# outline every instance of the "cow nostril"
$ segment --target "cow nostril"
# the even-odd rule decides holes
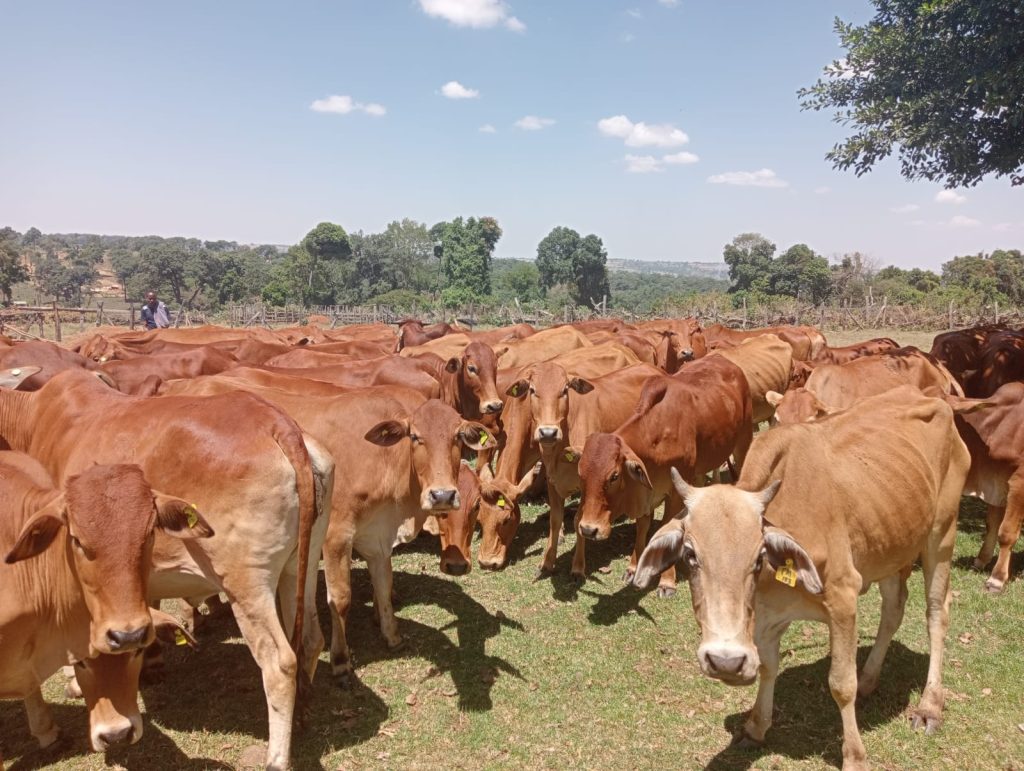
[[[469,563],[455,563],[449,562],[444,565],[444,572],[450,575],[457,576],[465,575],[468,571]]]
[[[580,530],[584,537],[589,538],[595,538],[598,533],[598,528],[594,526],[582,526],[581,524]]]
[[[453,489],[432,489],[429,494],[432,505],[437,506],[458,506],[457,491]]]
[[[686,349],[682,351],[682,355],[685,360],[692,360],[694,356],[694,353],[692,349]]]
[[[111,629],[107,631],[106,636],[111,648],[117,650],[128,647],[141,645],[147,637],[149,626],[144,626],[132,631],[123,631]]]
[[[735,656],[718,656],[708,652],[707,657],[708,663],[712,671],[719,674],[725,674],[734,675],[739,673],[745,664],[747,659],[746,655],[742,654]]]
[[[122,728],[107,730],[100,733],[99,737],[105,746],[108,747],[124,743],[130,739],[133,731],[132,727],[130,724]]]
[[[540,427],[537,432],[539,440],[543,442],[547,442],[554,441],[557,437],[558,432],[557,428],[549,427]]]
[[[485,412],[489,414],[495,414],[501,412],[503,408],[503,404],[501,401],[489,402],[485,407]]]

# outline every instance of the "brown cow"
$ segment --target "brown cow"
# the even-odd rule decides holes
[[[646,381],[653,377],[662,377],[662,373],[649,365],[638,364],[592,380],[570,375],[562,365],[551,362],[541,362],[525,369],[523,377],[509,388],[508,395],[526,405],[527,409],[519,412],[521,424],[510,430],[506,450],[499,459],[496,477],[508,483],[518,478],[521,458],[527,454],[524,442],[539,447],[542,464],[546,474],[549,508],[549,536],[538,575],[550,574],[554,571],[558,545],[564,519],[564,500],[580,488],[580,477],[577,468],[578,452],[571,447],[582,447],[592,433],[613,430],[624,423],[633,412]],[[578,536],[572,575],[583,577],[584,541]],[[505,562],[481,548],[481,564],[488,563],[493,567],[501,567]],[[509,443],[514,438],[522,446],[511,452]],[[503,540],[503,558],[507,553],[509,540]],[[485,532],[485,540],[492,542],[497,539]]]
[[[771,421],[775,412],[774,405],[768,401],[767,394],[771,392],[785,392],[789,385],[793,363],[792,350],[791,346],[772,333],[745,339],[734,347],[723,348],[712,351],[713,355],[721,356],[739,366],[748,382],[752,404],[752,419],[755,427],[763,421]]]
[[[971,467],[964,492],[979,497],[988,504],[987,529],[984,541],[975,561],[975,568],[982,569],[990,562],[998,541],[998,557],[986,584],[986,590],[993,592],[1002,592],[1010,576],[1010,560],[1013,547],[1019,537],[1024,513],[1024,390],[1024,383],[1006,383],[983,402],[985,409],[957,416],[957,426],[971,454]],[[950,402],[956,406],[961,402],[950,396]]]
[[[685,366],[677,375],[652,378],[643,387],[635,413],[613,433],[592,433],[587,439],[578,465],[582,494],[577,520],[578,546],[586,539],[604,540],[610,537],[612,522],[622,514],[637,521],[637,538],[625,579],[630,580],[645,544],[655,507],[667,498],[665,520],[677,509],[669,469],[677,466],[685,477],[699,484],[706,473],[716,470],[734,454],[737,466],[741,466],[752,437],[751,401],[747,382],[742,370],[725,358],[708,356]],[[675,590],[675,574],[671,569],[663,577],[658,594],[671,597]],[[573,566],[573,575],[582,576],[586,567],[579,547]]]
[[[823,334],[814,327],[786,325],[749,330],[734,330],[717,323],[705,328],[704,332],[709,348],[737,345],[745,339],[767,333],[774,334],[792,346],[794,360],[810,360],[821,354],[827,348],[827,342]]]
[[[768,401],[776,407],[775,420],[784,423],[802,422],[815,419],[828,412],[845,409],[860,399],[909,384],[923,391],[928,388],[936,388],[939,392],[963,394],[957,381],[937,360],[913,347],[906,347],[895,351],[859,358],[842,365],[825,364],[816,367],[809,377],[806,386],[788,391],[784,395],[776,392],[767,394]]]
[[[326,504],[333,487],[333,461],[313,440],[305,438],[293,420],[269,403],[244,393],[204,398],[176,397],[138,398],[116,393],[90,373],[72,370],[58,374],[36,393],[0,390],[0,436],[16,450],[26,451],[42,462],[55,479],[63,481],[95,463],[136,462],[154,488],[195,501],[218,534],[216,538],[188,543],[158,534],[154,548],[154,572],[149,586],[150,600],[183,596],[197,601],[222,591],[227,594],[240,629],[263,673],[270,724],[267,766],[284,769],[289,763],[292,720],[298,675],[311,678],[322,643],[314,602],[316,558],[326,526]],[[278,614],[279,600],[284,623],[293,629],[291,644]]]
[[[690,317],[682,319],[661,319],[644,322],[638,325],[641,333],[645,333],[657,350],[655,364],[670,374],[675,373],[684,362],[705,356],[708,350],[704,331],[698,319]]]
[[[590,348],[594,345],[584,334],[568,326],[563,326],[540,331],[524,339],[503,344],[508,349],[497,357],[499,368],[523,367],[536,362],[546,361],[566,352],[581,348]]]
[[[147,382],[155,377],[165,380],[197,377],[203,375],[214,375],[237,366],[239,362],[234,356],[212,347],[200,346],[195,350],[185,353],[169,353],[144,356],[123,360],[111,360],[98,365],[99,370],[110,376],[122,393],[145,395]]]
[[[393,353],[399,353],[404,347],[420,345],[451,333],[456,330],[446,322],[425,326],[419,320],[409,319],[397,322],[399,329],[396,343],[393,349]]]
[[[930,353],[947,367],[963,386],[969,373],[978,369],[982,352],[990,336],[1008,329],[1003,323],[941,333],[934,338]]]
[[[0,697],[24,699],[32,733],[43,748],[57,740],[58,730],[40,693],[41,683],[70,659],[77,662],[89,707],[91,744],[98,752],[125,741],[136,742],[142,735],[142,723],[135,697],[142,649],[155,638],[154,618],[166,621],[158,610],[153,617],[146,603],[155,529],[178,539],[205,538],[214,534],[202,516],[183,500],[153,493],[140,468],[134,465],[93,465],[66,480],[64,492],[55,489],[45,469],[27,454],[0,451],[0,498],[5,502],[0,517],[0,553],[7,554],[0,568]],[[126,689],[132,698],[112,702],[110,694]]]
[[[850,771],[869,767],[855,717],[855,698],[873,692],[889,644],[902,619],[911,564],[920,556],[925,582],[930,656],[927,678],[919,704],[912,714],[914,726],[933,732],[943,719],[942,657],[948,622],[950,572],[960,495],[971,459],[953,424],[953,410],[940,399],[926,397],[910,386],[864,400],[850,410],[809,425],[781,426],[759,436],[753,443],[736,486],[690,487],[680,478],[674,479],[684,510],[654,536],[641,558],[633,583],[646,587],[665,569],[681,561],[689,578],[694,609],[702,633],[697,659],[704,674],[729,684],[746,685],[760,675],[759,692],[742,730],[741,745],[760,745],[771,725],[781,637],[794,619],[818,620],[829,625],[831,659],[828,681],[843,721],[843,768]],[[858,641],[857,597],[877,581],[882,595],[881,620],[875,642],[858,681],[856,662]]]
[[[261,367],[268,372],[311,379],[350,389],[362,388],[377,385],[395,385],[415,389],[427,398],[437,398],[442,394],[432,366],[410,359],[393,356],[385,356],[377,359],[350,362],[333,366],[323,366],[311,368],[297,368]],[[223,374],[229,375],[234,371],[230,370]]]
[[[0,370],[29,366],[36,366],[41,369],[34,375],[24,380],[21,386],[22,391],[36,391],[58,373],[70,369],[92,370],[96,367],[93,362],[78,354],[46,341],[28,341],[19,343],[8,349],[0,350]]]
[[[1024,333],[1005,329],[990,335],[981,352],[976,371],[964,373],[964,390],[967,396],[979,398],[986,398],[1008,382],[1024,380]]]
[[[864,356],[874,355],[898,349],[902,346],[890,338],[874,338],[869,340],[840,347],[827,347],[811,360],[816,364],[826,363],[835,364],[842,364]]]

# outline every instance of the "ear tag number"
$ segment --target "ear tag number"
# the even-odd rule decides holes
[[[487,445],[486,444],[488,440],[488,436],[486,433],[482,432],[480,434],[479,442],[481,446]]]
[[[794,563],[792,559],[787,559],[785,565],[779,567],[776,571],[775,576],[776,580],[791,587],[795,587],[797,582],[797,572],[794,567]]]
[[[516,397],[518,394],[518,387],[517,385],[513,385],[510,391],[511,396]]]
[[[503,497],[499,497],[496,502],[496,505],[500,508],[505,508],[506,506],[506,502],[504,498]]]
[[[196,507],[193,503],[186,506],[184,511],[189,529],[193,528],[197,525],[199,520]],[[185,643],[177,643],[181,645]]]
[[[574,461],[575,457],[573,452],[571,451],[566,451],[564,455],[565,460],[570,463]]]

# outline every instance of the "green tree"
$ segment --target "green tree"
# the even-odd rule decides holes
[[[815,254],[806,244],[796,244],[787,250],[771,263],[771,290],[773,294],[784,295],[812,302],[816,304],[823,302],[829,296],[831,288],[831,272],[827,259]]]
[[[601,302],[610,292],[607,271],[607,255],[601,239],[592,233],[582,238],[577,231],[566,227],[556,227],[538,244],[536,262],[542,287],[546,292],[555,286],[564,285],[568,288],[571,299],[575,304],[588,306]]]
[[[493,261],[493,281],[495,296],[501,301],[510,302],[517,298],[520,302],[532,302],[540,299],[541,295],[539,270],[534,263],[520,260],[503,259]]]
[[[1009,299],[1003,291],[996,268],[997,264],[982,252],[976,255],[958,256],[942,265],[942,281],[945,286],[965,289],[972,296],[969,298],[977,302],[988,303],[998,302],[1007,303]]]
[[[491,275],[490,266],[493,250],[502,233],[497,221],[490,217],[464,219],[459,217],[452,221],[436,225],[430,231],[433,236],[440,235],[440,248],[441,268],[444,279],[442,298],[447,306],[452,307],[471,302],[476,302],[491,294]]]
[[[569,228],[560,226],[555,228],[538,244],[536,262],[539,273],[541,286],[545,291],[557,285],[569,285],[574,279],[573,263],[573,255],[579,247],[580,238],[579,233]]]
[[[16,245],[14,238],[4,237],[4,233],[0,231],[0,292],[4,305],[10,305],[12,301],[12,292],[15,284],[28,280],[29,276]]]
[[[772,263],[776,245],[758,233],[743,233],[734,238],[731,243],[726,245],[723,250],[723,258],[729,268],[730,292],[751,291],[766,293],[770,292]]]
[[[1024,7],[1019,0],[872,0],[877,13],[862,27],[836,19],[834,27],[847,54],[844,60],[833,62],[815,84],[798,92],[804,109],[836,109],[835,121],[852,129],[852,134],[826,154],[834,167],[864,175],[879,161],[897,152],[904,177],[942,182],[948,187],[972,186],[987,175],[1010,176],[1013,185],[1024,184],[1024,26]]]
[[[339,262],[346,261],[352,254],[351,246],[346,232],[341,226],[333,223],[322,222],[306,234],[300,245],[307,256],[308,275],[307,286],[312,291],[314,280],[314,274],[321,268],[322,263]],[[315,299],[311,297],[307,300]]]
[[[26,246],[32,246],[38,243],[42,239],[43,235],[40,230],[35,227],[30,227],[24,234],[22,238],[22,244]]]

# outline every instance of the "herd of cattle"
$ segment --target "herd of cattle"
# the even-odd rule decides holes
[[[986,588],[1002,590],[1021,523],[1024,469],[1024,333],[996,326],[940,334],[929,354],[884,338],[836,349],[813,327],[788,326],[742,331],[675,318],[636,324],[601,319],[538,331],[524,324],[482,332],[416,322],[326,329],[310,326],[277,330],[206,327],[95,335],[71,351],[43,341],[15,342],[0,336],[0,611],[0,697],[24,700],[31,733],[46,747],[58,736],[39,686],[64,665],[74,666],[69,689],[85,696],[94,750],[139,740],[143,729],[136,698],[140,669],[156,638],[192,645],[192,630],[158,609],[160,599],[183,598],[194,607],[223,592],[262,674],[269,716],[268,768],[288,768],[294,711],[305,702],[323,641],[315,600],[318,560],[322,553],[331,621],[330,667],[342,684],[352,675],[346,630],[353,552],[366,560],[382,636],[392,649],[402,642],[392,603],[391,549],[427,529],[440,535],[440,570],[454,576],[469,572],[474,531],[480,527],[476,561],[485,569],[503,569],[520,521],[519,501],[531,489],[547,492],[551,524],[538,575],[554,572],[567,499],[579,492],[571,575],[585,580],[587,542],[607,539],[617,519],[636,520],[636,539],[625,580],[671,597],[679,572],[688,581],[702,634],[697,658],[704,674],[735,685],[761,681],[741,741],[760,744],[770,724],[781,635],[795,618],[827,622],[831,641],[830,688],[842,715],[844,769],[867,765],[853,704],[876,687],[885,652],[902,619],[911,567],[920,559],[926,587],[931,664],[913,723],[931,732],[942,721],[942,650],[948,622],[950,566],[961,494],[977,494],[989,504],[988,530],[976,564],[982,568],[1000,550]],[[862,673],[856,672],[857,598],[874,582],[880,587],[883,619]],[[665,503],[661,528],[649,539],[654,510]]]

